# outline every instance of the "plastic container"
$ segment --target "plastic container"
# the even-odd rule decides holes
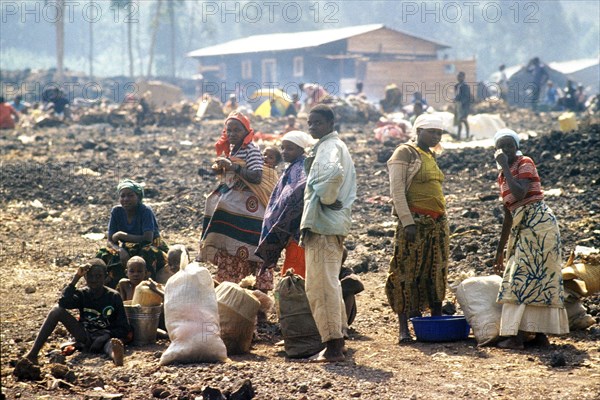
[[[559,126],[561,131],[563,132],[567,132],[578,129],[578,124],[577,122],[575,113],[571,112],[565,112],[558,117]]]
[[[467,339],[470,331],[470,327],[467,322],[465,316],[442,316],[420,317],[410,318],[418,341],[427,342],[446,342],[463,340]]]
[[[148,281],[143,281],[135,287],[134,294],[130,304],[135,305],[140,305],[144,307],[159,306],[163,303],[163,297],[151,289],[150,289]]]
[[[131,301],[125,301],[124,304],[125,310],[129,323],[133,330],[133,339],[132,344],[137,346],[156,343],[157,330],[162,309],[162,305],[154,306],[149,306],[131,305]]]

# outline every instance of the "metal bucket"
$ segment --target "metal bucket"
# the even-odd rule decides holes
[[[124,304],[125,310],[129,323],[133,330],[133,345],[141,345],[152,344],[156,342],[157,330],[162,309],[162,305],[158,306],[149,306],[131,305],[131,301],[125,301]]]

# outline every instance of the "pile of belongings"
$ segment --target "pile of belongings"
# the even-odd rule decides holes
[[[456,296],[459,303],[471,328],[479,346],[494,344],[499,338],[500,322],[503,306],[496,301],[502,278],[496,275],[471,277],[462,281],[457,287]],[[569,321],[569,327],[570,331],[583,330],[596,323],[595,318],[588,314],[582,302],[582,298],[600,293],[600,254],[585,253],[581,255],[582,248],[578,245],[562,270],[565,292],[565,306]],[[575,254],[579,254],[582,262],[574,263]]]
[[[588,314],[582,303],[582,298],[594,295],[600,292],[600,254],[595,254],[591,253],[579,255],[579,263],[574,263],[577,248],[571,255],[562,272],[565,291],[565,305],[568,314],[570,330],[580,330],[585,329],[594,324],[595,320],[592,316]]]
[[[402,118],[404,114],[396,113],[391,115],[387,118],[382,116],[377,123],[377,126],[374,130],[375,139],[382,143],[392,139],[397,139],[398,141],[403,143],[408,141],[411,136],[412,124],[407,120]]]
[[[372,104],[360,96],[350,96],[346,99],[338,98],[327,104],[333,109],[336,116],[336,120],[346,123],[365,123],[371,121],[377,121],[381,116],[380,111]]]

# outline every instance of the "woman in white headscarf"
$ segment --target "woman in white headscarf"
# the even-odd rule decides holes
[[[385,289],[389,304],[399,318],[399,343],[405,343],[413,340],[408,328],[408,317],[419,316],[427,306],[430,310],[432,316],[440,316],[442,311],[442,302],[445,296],[448,268],[449,236],[446,212],[446,203],[442,188],[444,175],[438,166],[433,150],[439,145],[444,128],[440,117],[430,114],[422,114],[415,121],[413,128],[417,136],[416,142],[405,143],[399,146],[387,162],[394,213],[398,218],[394,242],[393,256],[391,260]]]
[[[495,272],[499,274],[503,273],[503,281],[499,292],[497,301],[502,304],[502,312],[500,334],[504,339],[498,343],[499,348],[522,349],[525,342],[530,340],[539,345],[549,344],[546,334],[563,334],[569,332],[567,314],[563,304],[564,298],[561,270],[561,243],[557,221],[551,210],[545,205],[540,179],[536,168],[531,158],[522,155],[519,149],[519,136],[511,129],[500,129],[495,136],[495,159],[500,170],[498,178],[505,216],[496,255]]]
[[[261,272],[275,267],[283,249],[287,250],[282,273],[283,276],[288,269],[293,268],[295,273],[305,277],[305,265],[304,250],[298,245],[300,233],[300,225],[303,209],[304,190],[306,185],[306,176],[303,166],[305,158],[305,149],[313,145],[313,138],[305,132],[297,131],[290,131],[282,137],[281,152],[283,160],[289,164],[283,173],[271,195],[265,213],[259,243],[255,254],[263,260]]]

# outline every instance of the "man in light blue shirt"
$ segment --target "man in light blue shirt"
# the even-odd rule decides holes
[[[311,359],[317,362],[335,362],[344,360],[344,332],[347,328],[347,320],[339,277],[343,253],[343,242],[351,227],[351,207],[356,197],[356,173],[349,151],[334,129],[334,113],[330,107],[320,104],[311,109],[308,120],[309,133],[318,141],[305,163],[307,179],[304,200],[303,214],[300,228],[302,233],[301,244],[305,249],[306,267],[306,292],[310,307],[322,340],[327,345],[323,351]]]

